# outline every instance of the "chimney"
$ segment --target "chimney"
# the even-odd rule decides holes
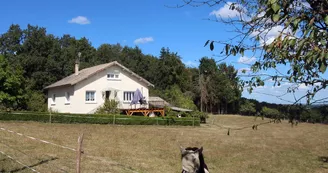
[[[79,73],[79,64],[77,60],[75,63],[75,75],[78,75]]]
[[[79,73],[79,62],[81,54],[79,51],[78,56],[78,57],[75,62],[75,75],[78,75]]]

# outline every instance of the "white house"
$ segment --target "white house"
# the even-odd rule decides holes
[[[103,64],[88,68],[79,71],[79,65],[75,63],[75,73],[44,88],[48,90],[48,108],[63,113],[94,113],[104,103],[106,98],[110,99],[114,99],[119,102],[119,108],[123,109],[140,108],[140,106],[148,108],[148,103],[144,105],[136,104],[138,105],[130,105],[131,100],[133,99],[134,93],[138,88],[148,102],[149,97],[149,87],[153,87],[155,86],[116,61],[105,64]]]

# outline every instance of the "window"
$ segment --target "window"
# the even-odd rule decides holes
[[[107,79],[112,80],[119,80],[120,78],[120,77],[118,73],[108,73],[107,75]]]
[[[70,104],[70,93],[69,92],[65,92],[65,104]]]
[[[134,96],[134,92],[124,92],[123,95],[123,101],[128,102],[132,101],[132,100]]]
[[[86,102],[96,102],[96,98],[95,91],[86,91]]]
[[[52,105],[55,105],[56,98],[56,94],[52,94]]]

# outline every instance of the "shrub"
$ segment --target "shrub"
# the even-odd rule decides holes
[[[321,115],[320,117],[320,112],[316,110],[305,110],[304,112],[303,110],[300,116],[300,118],[302,122],[317,123],[321,123],[322,119]]]
[[[112,114],[119,113],[120,109],[119,111],[118,106],[119,102],[114,100],[113,99],[109,100],[106,99],[104,105],[97,109],[96,114]]]
[[[93,114],[87,115],[89,114],[72,114],[56,113],[51,115],[51,123],[64,123],[71,124],[75,123],[96,124],[112,124],[135,125],[177,125],[190,126],[194,124],[195,126],[199,126],[200,122],[199,120],[191,118],[162,117],[150,118],[152,117],[134,116],[121,115],[97,114],[98,115]],[[30,121],[45,122],[49,122],[50,118],[50,114],[43,113],[25,112],[13,112],[9,113],[5,112],[0,112],[0,120],[11,121]]]
[[[173,117],[173,118],[178,116],[179,113],[173,110],[169,107],[167,106],[164,107],[165,115],[168,117]]]
[[[29,97],[27,103],[28,110],[33,111],[41,112],[45,112],[47,110],[47,106],[45,102],[45,96],[42,92],[36,91],[31,91],[29,95]]]
[[[276,109],[265,107],[263,107],[261,112],[264,116],[268,118],[281,119],[281,113]]]
[[[206,119],[208,118],[208,114],[205,112],[195,111],[193,111],[189,113],[190,115],[190,117],[194,117],[198,119],[203,123],[206,123]]]
[[[245,103],[240,106],[240,114],[245,115],[254,115],[256,113],[255,104],[246,100]]]

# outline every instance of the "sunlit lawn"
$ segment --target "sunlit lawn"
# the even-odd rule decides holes
[[[83,148],[85,153],[82,157],[81,168],[82,172],[112,172],[127,173],[131,172],[160,173],[181,173],[181,167],[179,145],[204,147],[205,160],[211,173],[254,173],[259,172],[282,173],[292,172],[297,173],[313,173],[328,172],[328,163],[323,162],[318,158],[328,156],[328,126],[316,124],[301,124],[292,128],[286,121],[279,124],[268,124],[259,126],[257,132],[251,128],[254,123],[259,123],[269,121],[258,119],[255,122],[253,117],[248,117],[225,115],[213,116],[207,120],[208,124],[199,127],[157,126],[127,126],[105,125],[69,124],[52,124],[29,122],[0,122],[1,127],[61,145],[77,148],[77,137],[84,132]],[[4,131],[0,131],[0,150],[27,165],[34,165],[34,169],[40,172],[75,172],[76,166],[76,152],[36,141]],[[24,167],[0,154],[0,171],[16,171]],[[231,130],[228,137],[227,129],[216,126],[218,125],[229,128],[250,127],[243,130]],[[28,168],[17,172],[32,172]]]

